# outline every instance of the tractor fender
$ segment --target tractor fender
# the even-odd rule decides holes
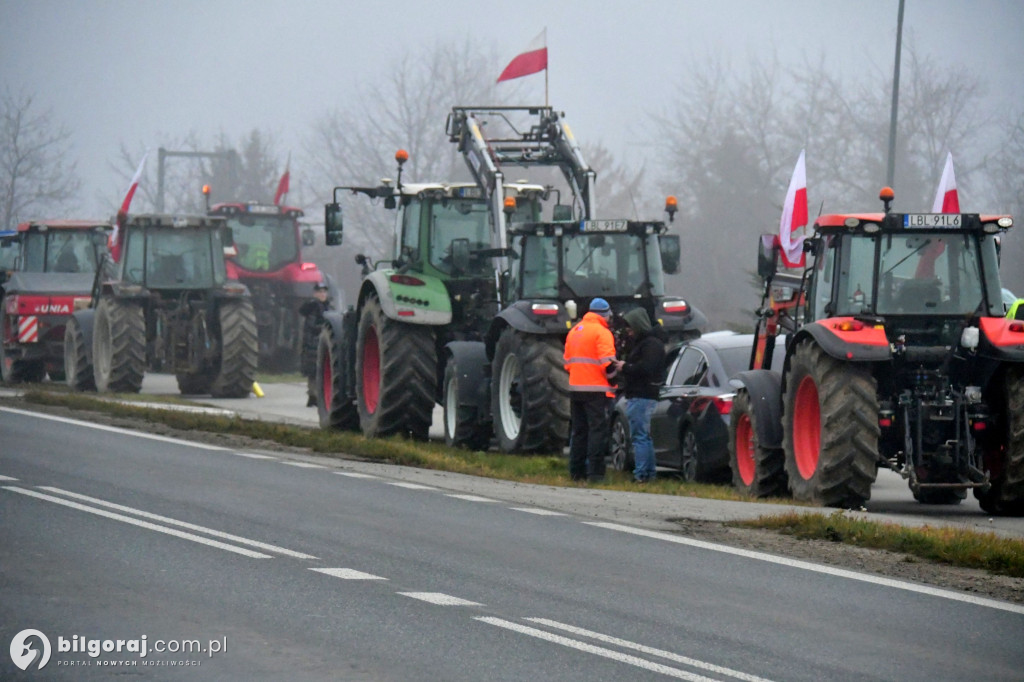
[[[95,309],[91,308],[73,312],[72,316],[78,323],[82,332],[84,345],[85,354],[89,364],[93,364],[93,336]]]
[[[1007,318],[983,318],[979,319],[979,327],[981,331],[981,341],[978,348],[978,352],[980,356],[1004,362],[1017,363],[1024,362],[1024,330],[1020,330],[1021,321]]]
[[[858,331],[837,331],[833,326],[854,318],[831,318],[807,324],[796,334],[793,342],[794,346],[809,336],[829,356],[845,362],[877,362],[890,360],[892,356],[891,349],[884,330],[866,327]]]
[[[742,383],[750,398],[750,408],[756,415],[755,423],[757,430],[756,436],[761,447],[775,449],[783,448],[782,403],[782,378],[780,373],[772,370],[748,370],[737,374],[733,380]]]
[[[498,337],[505,326],[509,326],[518,331],[525,333],[539,335],[564,335],[568,333],[572,323],[569,319],[564,307],[560,306],[556,315],[537,315],[531,312],[534,304],[549,304],[558,302],[552,301],[519,300],[510,305],[498,313],[487,335],[495,334],[492,342],[496,342]]]
[[[445,354],[447,363],[452,363],[458,376],[458,393],[457,400],[460,405],[483,406],[490,406],[490,389],[489,364],[485,343],[477,341],[453,341],[445,345]]]
[[[398,320],[406,324],[430,325],[437,326],[450,324],[452,320],[452,312],[451,303],[447,289],[442,281],[438,278],[422,274],[406,275],[391,269],[374,271],[366,276],[360,288],[359,303],[361,308],[364,300],[372,292],[377,295],[383,314],[390,319]],[[407,277],[423,284],[411,284],[400,281],[394,281],[396,277]]]

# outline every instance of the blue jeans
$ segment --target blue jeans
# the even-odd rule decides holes
[[[639,481],[654,479],[656,475],[655,454],[650,432],[651,417],[657,401],[653,399],[639,398],[629,398],[626,402],[626,412],[628,420],[635,463],[634,478]]]

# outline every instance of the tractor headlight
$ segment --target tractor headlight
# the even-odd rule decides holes
[[[963,330],[960,342],[962,347],[969,350],[974,350],[978,347],[980,338],[980,333],[978,328],[973,326],[968,326]]]

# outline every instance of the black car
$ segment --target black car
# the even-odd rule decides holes
[[[754,335],[726,332],[714,332],[685,343],[670,353],[666,384],[660,390],[660,396],[652,416],[651,427],[657,466],[677,468],[685,481],[727,482],[731,479],[728,450],[728,428],[734,390],[728,382],[735,374],[748,368]],[[621,396],[615,402],[612,415],[611,465],[614,470],[631,472],[634,467],[625,398]]]

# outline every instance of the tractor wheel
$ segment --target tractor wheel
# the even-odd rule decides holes
[[[1024,516],[1024,367],[1010,367],[1005,372],[1005,393],[1006,399],[1004,411],[1007,424],[1005,449],[1002,455],[1004,459],[1000,473],[995,476],[990,489],[984,493],[974,492],[982,509],[990,514],[1010,516]]]
[[[759,498],[788,495],[784,451],[777,449],[761,447],[757,438],[757,416],[750,403],[749,393],[745,390],[738,392],[733,402],[729,430],[729,447],[733,486],[737,490],[750,496]]]
[[[219,370],[209,387],[210,394],[216,398],[246,398],[252,390],[257,366],[258,352],[258,345],[256,321],[251,301],[246,299],[223,300],[219,307],[219,333],[220,349]]]
[[[416,440],[426,440],[431,423],[437,379],[436,373],[437,359],[434,330],[428,326],[399,323],[384,316],[377,296],[370,294],[364,303],[359,321],[356,351],[356,390],[361,430],[367,438],[406,433]]]
[[[143,310],[138,304],[102,297],[96,309],[94,323],[93,352],[95,385],[100,392],[115,392],[136,393],[140,391],[146,368],[146,328]]]
[[[89,362],[86,350],[83,330],[77,319],[71,316],[65,328],[64,345],[65,381],[73,391],[94,391],[96,387],[93,372],[93,367]]]
[[[912,493],[915,500],[922,504],[941,505],[955,505],[960,503],[966,496],[966,489],[929,489],[925,488]]]
[[[478,416],[478,407],[459,404],[459,381],[454,359],[450,359],[445,368],[443,388],[443,399],[445,442],[450,447],[461,447],[471,450],[487,450],[490,443],[490,424],[481,422]]]
[[[345,366],[345,351],[341,339],[336,337],[330,324],[325,324],[318,339],[316,375],[317,405],[320,427],[326,429],[330,428],[353,431],[359,430],[359,414],[355,403],[344,398],[345,378],[353,369]]]
[[[563,346],[559,338],[522,334],[506,327],[497,341],[492,367],[492,412],[499,448],[505,453],[547,451],[559,449],[568,441],[569,415],[568,376],[563,364]]]
[[[612,418],[610,445],[610,465],[613,470],[623,472],[630,473],[636,468],[632,450],[631,435],[629,431],[628,420],[620,414],[614,414]]]
[[[41,382],[45,375],[45,363],[41,360],[23,360],[17,359],[0,348],[0,375],[5,383],[20,383],[25,382],[32,383]]]
[[[877,446],[880,430],[877,422],[878,404],[875,381],[865,367],[851,363],[843,363],[825,354],[812,340],[800,342],[792,358],[786,382],[783,423],[784,431],[785,468],[794,499],[835,507],[857,508],[870,498],[870,489],[877,472]]]

